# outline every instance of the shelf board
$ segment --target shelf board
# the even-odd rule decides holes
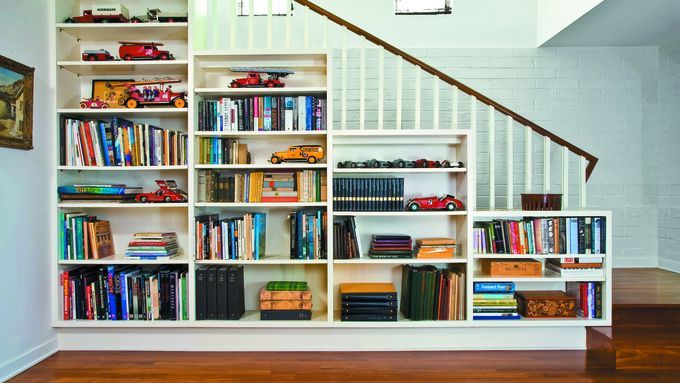
[[[327,87],[304,87],[264,88],[230,88],[227,87],[223,88],[195,88],[194,92],[199,95],[204,96],[234,96],[257,95],[298,95],[296,94],[304,95],[324,93],[327,91]]]
[[[334,216],[405,216],[425,216],[423,217],[432,216],[466,216],[468,212],[464,211],[409,211],[403,210],[405,211],[334,211]]]
[[[363,257],[358,259],[337,259],[333,260],[333,264],[396,264],[400,265],[407,264],[442,264],[467,263],[467,259],[462,257],[450,258],[406,258],[384,259],[374,259],[367,257]]]
[[[141,60],[139,61],[58,61],[57,66],[74,74],[87,76],[100,75],[175,75],[186,74],[188,69],[188,60]]]
[[[317,136],[326,136],[328,131],[323,130],[319,131],[194,131],[195,136],[218,137],[238,137],[257,138],[270,139],[273,137],[284,137]]]
[[[329,260],[323,259],[315,259],[311,260],[305,259],[290,259],[289,254],[277,254],[275,255],[267,255],[259,260],[196,260],[195,263],[199,265],[226,265],[230,264],[253,265],[291,265],[320,264],[327,264]]]
[[[151,107],[147,108],[138,108],[134,109],[122,108],[96,109],[66,108],[57,109],[57,113],[80,116],[129,116],[127,117],[133,116],[141,118],[152,118],[175,117],[182,116],[186,117],[188,110],[187,108],[164,108]]]
[[[143,320],[128,320],[130,321],[117,320],[113,321],[109,320],[58,320],[54,323],[54,327],[63,328],[172,328],[193,327],[194,322],[187,320],[176,321],[166,320],[153,320],[149,321]]]
[[[169,166],[100,166],[57,166],[57,170],[64,171],[164,171],[187,170],[189,166],[185,165],[171,165]]]
[[[343,137],[403,137],[407,136],[412,137],[441,137],[466,136],[470,134],[470,130],[466,129],[385,129],[380,130],[376,129],[366,129],[362,130],[358,129],[339,129],[332,132],[332,136]]]
[[[526,318],[522,318],[518,320],[473,320],[473,327],[573,327],[596,326],[611,326],[610,322],[604,319],[567,318],[538,319]]]
[[[480,259],[550,259],[571,258],[590,257],[605,258],[605,254],[473,254],[473,258]]]
[[[599,210],[577,210],[555,211],[539,211],[517,210],[475,210],[472,214],[474,218],[512,218],[535,217],[581,217],[604,216],[609,216],[612,212]]]
[[[99,259],[79,260],[59,260],[58,265],[153,265],[176,264],[189,264],[188,258],[186,254],[181,254],[178,256],[173,258],[150,260],[145,260],[129,259],[123,254],[116,254],[109,257]]]
[[[197,207],[210,207],[233,208],[246,208],[261,207],[284,208],[291,208],[314,207],[326,207],[328,202],[289,202],[267,203],[243,203],[221,202],[196,202],[195,205]]]
[[[59,208],[134,208],[187,208],[189,203],[143,203],[123,202],[119,203],[115,202],[61,202],[57,204]]]
[[[395,328],[400,327],[423,328],[435,328],[458,327],[469,327],[472,323],[467,320],[432,320],[412,321],[404,317],[404,316],[399,310],[397,316],[397,321],[341,321],[341,315],[340,311],[334,311],[334,320],[332,323],[333,327],[371,328]]]
[[[474,274],[473,280],[476,282],[568,282],[572,281],[577,282],[588,282],[605,281],[604,277],[591,276],[577,277],[563,277],[557,273],[547,270],[543,270],[543,273],[541,277],[492,277],[477,270]]]
[[[86,41],[106,41],[129,40],[137,40],[142,36],[147,40],[187,40],[188,36],[188,22],[179,22],[175,23],[56,23],[57,32],[65,33],[75,38]]]
[[[421,174],[444,173],[466,173],[468,168],[336,168],[332,171],[336,173],[361,174],[389,173],[400,174]]]
[[[265,163],[263,164],[225,164],[221,165],[211,164],[196,164],[194,169],[207,169],[224,170],[233,169],[237,170],[242,169],[282,169],[326,169],[328,164],[322,163],[313,164],[303,163],[287,163],[277,164]]]

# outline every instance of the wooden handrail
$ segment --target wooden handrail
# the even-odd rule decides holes
[[[548,137],[551,141],[567,148],[572,152],[587,159],[588,163],[586,170],[586,180],[589,179],[598,161],[598,158],[582,149],[558,136],[526,118],[453,78],[445,73],[435,68],[421,60],[390,44],[361,28],[334,14],[308,0],[292,0],[303,6],[307,7],[314,12],[341,26],[345,27],[350,31],[365,38],[369,41],[402,58],[408,62],[419,67],[428,73],[439,78],[450,85],[456,86],[460,90],[465,93],[474,97],[481,102],[492,107],[496,110],[503,114],[511,117],[519,123],[528,127],[541,136]]]

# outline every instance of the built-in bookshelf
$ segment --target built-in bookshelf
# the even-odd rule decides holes
[[[56,132],[63,115],[95,120],[121,117],[142,124],[152,124],[188,134],[188,161],[180,165],[107,167],[76,166],[61,164],[59,133],[55,134],[55,188],[60,185],[78,183],[122,183],[155,191],[154,179],[175,179],[188,194],[188,202],[157,204],[109,203],[104,202],[72,203],[54,200],[54,221],[60,213],[80,211],[110,220],[117,254],[97,260],[63,260],[53,256],[54,327],[85,328],[185,328],[189,327],[220,328],[326,328],[398,328],[599,326],[611,324],[611,292],[612,224],[610,211],[475,211],[475,134],[467,129],[441,129],[378,130],[374,127],[343,130],[334,126],[332,52],[302,50],[192,51],[192,23],[152,24],[64,24],[62,19],[79,13],[92,2],[84,0],[58,0],[56,7],[55,33],[56,55]],[[594,217],[606,217],[606,253],[586,255],[602,259],[604,273],[602,277],[563,277],[546,269],[540,277],[490,277],[479,271],[483,259],[534,259],[542,261],[565,256],[558,254],[515,254],[475,253],[472,239],[474,222],[531,217]],[[88,265],[95,267],[113,265],[155,268],[160,266],[187,267],[188,321],[63,321],[59,273]],[[399,312],[397,322],[344,322],[340,320],[339,284],[345,282],[393,282],[400,296],[403,265],[435,265],[465,274],[465,318],[460,320],[412,321]],[[473,282],[509,281],[526,290],[564,290],[570,281],[603,283],[603,319],[525,319],[513,321],[476,321],[472,319]],[[200,102],[264,96],[289,98],[312,96],[325,99],[325,129],[287,131],[199,130]],[[324,201],[304,202],[241,202],[209,201],[199,198],[201,173],[213,171],[228,175],[275,171],[295,172],[304,170],[325,171],[327,191]],[[346,211],[333,209],[333,180],[342,178],[404,178],[404,199],[451,194],[462,201],[465,208],[454,211]],[[236,216],[248,213],[266,213],[266,248],[262,259],[196,259],[195,218],[204,215]],[[148,78],[156,76],[179,78],[188,100],[187,108],[143,108],[79,109],[80,99],[90,96],[91,80]],[[333,259],[333,230],[326,231],[326,259],[290,259],[289,213],[298,208],[324,211],[330,228],[335,218],[354,217],[362,246],[358,259]],[[244,265],[246,313],[238,321],[196,320],[195,269],[219,265]],[[261,285],[276,280],[306,280],[313,292],[313,312],[311,321],[260,321],[257,293]],[[371,234],[402,233],[414,237],[454,237],[461,251],[455,257],[444,259],[374,259],[367,256]],[[118,39],[161,41],[178,59],[171,61],[85,63],[79,60],[81,50],[103,48],[116,53]],[[133,233],[145,231],[176,231],[182,255],[168,260],[147,261],[127,259],[123,252]],[[295,69],[283,88],[229,88],[230,81],[243,75],[228,70],[236,65]],[[234,164],[203,164],[200,160],[200,139],[230,138],[248,146],[251,162]],[[338,168],[338,162],[376,159],[389,161],[401,158],[461,161],[465,166],[446,168]],[[281,151],[293,145],[322,145],[326,155],[319,163],[293,163],[273,164],[268,161],[273,151]],[[161,9],[188,12],[187,0],[158,1]],[[145,13],[149,1],[134,0],[127,3],[132,14]],[[59,234],[57,226],[53,233],[57,250]]]

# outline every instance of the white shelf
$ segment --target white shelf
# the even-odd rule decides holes
[[[58,166],[56,170],[65,171],[179,171],[188,169],[188,165],[172,165],[168,166],[101,166],[103,167],[95,166]]]
[[[335,211],[334,214],[336,216],[384,216],[388,217],[393,216],[412,216],[416,217],[439,216],[466,216],[468,212],[464,211],[409,211],[403,210],[405,211]]]
[[[363,130],[355,129],[349,129],[345,130],[335,130],[331,135],[339,137],[441,137],[466,136],[470,134],[470,130],[458,129],[399,129],[385,129],[381,130],[373,129],[367,129]]]
[[[186,254],[181,254],[176,257],[163,259],[147,260],[129,259],[123,254],[116,254],[109,257],[99,259],[77,260],[58,260],[59,265],[82,265],[80,266],[89,265],[151,265],[180,264],[187,265],[189,262]]]
[[[243,203],[221,202],[196,202],[195,205],[197,207],[211,207],[234,208],[251,208],[256,207],[289,208],[318,207],[326,207],[328,202],[288,202],[266,203]]]
[[[272,88],[268,88],[264,87],[260,88],[195,88],[194,92],[199,95],[208,97],[213,96],[233,96],[264,95],[304,95],[324,93],[327,91],[327,87],[294,87]]]
[[[62,69],[66,70],[77,75],[95,76],[104,75],[154,75],[158,76],[175,75],[186,75],[188,68],[188,60],[139,60],[137,61],[58,61],[57,66]]]
[[[65,33],[77,39],[88,41],[107,41],[130,40],[139,40],[142,35],[144,40],[186,40],[188,36],[188,23],[184,22],[179,22],[175,23],[56,23],[57,32]]]
[[[516,320],[473,320],[473,326],[476,327],[573,327],[596,326],[610,326],[609,322],[603,319],[566,318],[543,319],[543,318],[523,318]]]
[[[231,169],[236,170],[263,169],[269,170],[288,169],[306,169],[310,170],[317,169],[327,169],[327,165],[324,163],[311,164],[305,163],[288,163],[276,164],[267,163],[263,164],[225,164],[221,165],[213,164],[197,164],[193,167],[196,169],[204,169],[227,170]]]
[[[128,320],[130,321],[117,320],[113,321],[109,320],[58,320],[54,322],[54,327],[61,328],[173,328],[192,327],[195,322],[187,320],[174,321],[170,320],[153,320],[149,321],[145,320]]]
[[[492,277],[485,274],[480,271],[475,271],[473,279],[476,282],[590,282],[605,281],[604,277],[585,276],[583,277],[563,277],[556,273],[549,270],[543,270],[542,277]]]
[[[467,327],[471,326],[471,322],[467,320],[429,320],[411,321],[410,319],[406,319],[400,311],[397,312],[397,321],[341,321],[341,315],[340,311],[334,311],[334,318],[333,327],[366,328],[439,328],[462,327]]]
[[[219,137],[240,137],[269,139],[277,137],[292,137],[323,136],[327,136],[327,131],[323,130],[321,131],[194,131],[194,136]]]
[[[335,168],[332,172],[342,174],[386,174],[390,173],[397,174],[422,174],[445,173],[466,173],[468,168]]]
[[[366,257],[364,257],[357,259],[337,259],[333,260],[333,264],[395,264],[399,265],[410,264],[450,264],[467,263],[467,259],[462,257],[450,258],[405,258],[383,259],[374,259]]]
[[[535,217],[581,217],[608,216],[611,212],[598,210],[588,210],[548,211],[533,211],[511,210],[477,210],[472,214],[474,218],[512,218]]]
[[[278,255],[265,255],[261,260],[195,260],[196,265],[229,265],[233,264],[248,265],[300,265],[317,264],[324,265],[328,263],[328,259],[290,259],[290,256],[286,254],[282,254]]]
[[[96,109],[66,108],[57,109],[57,114],[64,114],[80,116],[105,116],[109,118],[114,116],[121,117],[155,118],[174,117],[182,117],[186,118],[188,109],[186,108],[163,108],[149,107],[147,108],[138,108],[134,109],[122,108]]]
[[[123,202],[118,203],[116,202],[61,202],[57,204],[59,208],[114,208],[112,209],[125,208],[149,209],[158,208],[187,208],[189,203],[145,203]]]
[[[590,257],[605,258],[605,254],[473,254],[473,258],[480,259],[550,259],[571,258]]]

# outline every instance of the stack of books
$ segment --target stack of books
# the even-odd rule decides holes
[[[312,308],[312,294],[306,281],[269,281],[267,285],[260,290],[260,320],[311,320]]]
[[[239,260],[258,260],[265,257],[266,243],[266,213],[249,213],[242,216],[220,219],[218,214],[203,215],[195,217],[195,247],[197,260],[220,260],[224,259]]]
[[[195,273],[196,279],[195,285],[196,289],[195,295],[196,299],[196,320],[238,320],[245,312],[244,273],[242,265],[232,265],[230,266],[215,266],[198,268]]]
[[[144,233],[134,233],[132,241],[128,243],[128,247],[125,253],[126,257],[130,259],[151,260],[162,258],[171,258],[179,255],[177,240],[177,236],[175,232],[159,233],[146,232]]]
[[[405,265],[402,270],[401,311],[405,317],[411,320],[465,320],[465,273],[447,269],[439,269],[431,265],[417,266]]]
[[[473,292],[474,292],[473,301],[473,320],[504,320],[521,319],[517,307],[517,301],[514,295],[515,289],[515,282],[475,282]]]
[[[416,245],[414,249],[414,252],[417,258],[453,258],[455,253],[456,243],[455,239],[443,237],[445,238],[423,238],[416,240]]]
[[[298,202],[298,193],[295,187],[295,174],[291,172],[284,172],[280,173],[265,173],[262,188],[262,202]]]
[[[84,201],[113,202],[134,201],[135,196],[143,191],[142,187],[129,187],[124,184],[76,184],[70,185],[59,186],[57,190],[61,201],[71,201],[75,202]]]
[[[546,260],[545,265],[546,269],[559,273],[561,277],[604,277],[604,271],[602,267],[602,258],[589,259],[583,258],[563,258],[559,259],[555,258]]]
[[[392,283],[340,283],[340,289],[342,310],[341,317],[341,321],[396,321],[398,305],[397,298],[397,293],[395,287]]]
[[[369,251],[369,257],[374,258],[412,258],[412,241],[410,236],[406,235],[373,235]]]
[[[326,242],[327,222],[327,214],[325,210],[313,210],[302,210],[292,211],[289,216],[290,222],[290,259],[306,259],[310,260],[327,258]]]

